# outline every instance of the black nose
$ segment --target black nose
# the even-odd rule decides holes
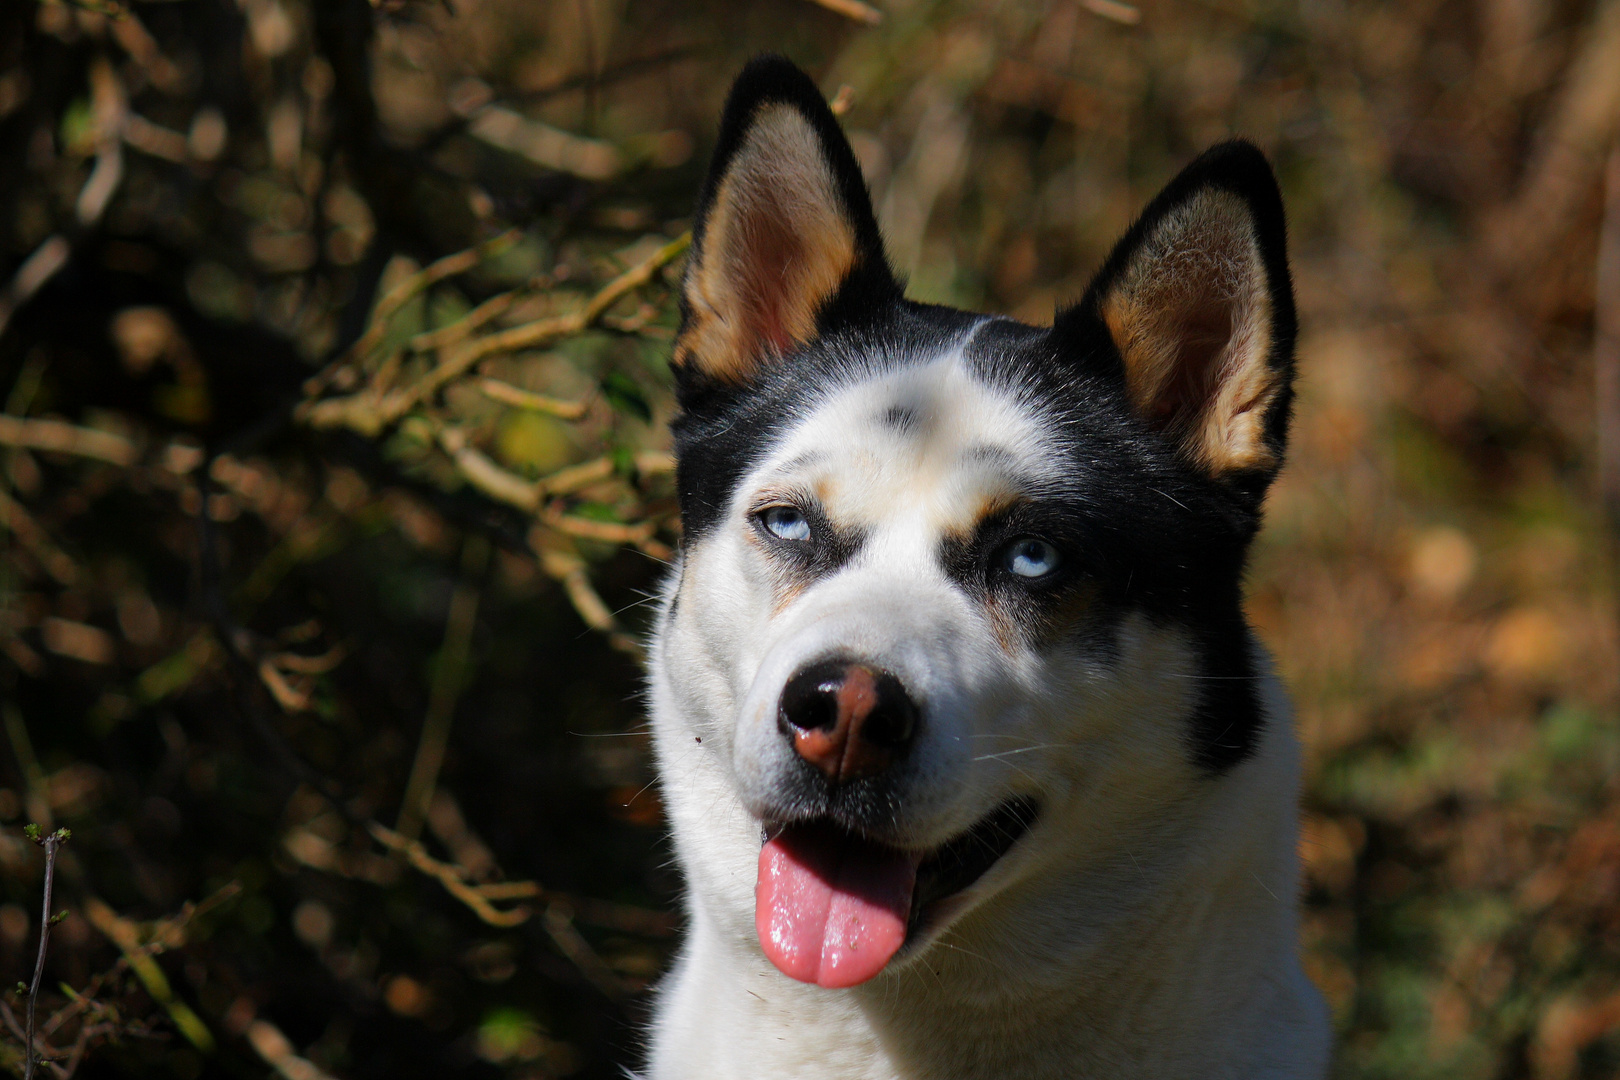
[[[779,705],[779,727],[792,741],[796,752],[836,785],[879,774],[891,765],[916,733],[918,709],[897,678],[888,673],[862,664],[844,660],[828,660],[812,665],[793,677],[784,688]]]

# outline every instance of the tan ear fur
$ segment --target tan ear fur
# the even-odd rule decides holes
[[[1281,463],[1266,437],[1265,424],[1270,407],[1286,386],[1286,374],[1271,367],[1273,310],[1266,272],[1249,207],[1239,195],[1208,187],[1160,221],[1102,300],[1099,311],[1124,360],[1128,390],[1137,412],[1177,438],[1188,457],[1215,475],[1246,469],[1272,469]]]
[[[842,210],[834,178],[813,128],[798,110],[784,104],[766,104],[755,114],[744,143],[730,162],[708,214],[700,244],[687,271],[684,286],[689,315],[671,361],[729,384],[744,381],[764,362],[814,335],[817,313],[857,263],[856,231]]]

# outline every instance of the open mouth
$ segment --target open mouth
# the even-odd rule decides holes
[[[874,977],[910,939],[925,932],[939,905],[978,881],[1029,829],[1039,813],[1035,800],[1020,797],[1006,801],[968,830],[930,852],[906,851],[875,842],[822,819],[769,828],[760,855],[756,900],[756,928],[762,948],[773,964],[790,977],[828,987],[851,987]]]

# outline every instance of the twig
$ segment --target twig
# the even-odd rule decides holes
[[[71,838],[70,830],[63,828],[44,834],[37,824],[31,824],[24,829],[29,838],[45,850],[45,863],[42,913],[39,945],[34,973],[29,989],[26,1017],[24,1080],[33,1080],[36,1058],[35,1036],[36,1018],[36,1006],[46,958],[51,927],[65,917],[66,911],[58,914],[52,912],[52,897],[56,856],[61,845]]]
[[[434,665],[428,703],[419,742],[402,801],[396,832],[407,841],[416,841],[426,817],[446,751],[455,706],[465,675],[480,596],[480,581],[489,561],[490,545],[480,534],[470,534],[464,542],[461,580],[453,594],[447,614],[443,644]]]
[[[507,910],[496,909],[490,901],[488,890],[494,889],[497,898],[506,899],[541,895],[541,887],[532,882],[513,882],[481,887],[467,884],[455,867],[433,858],[418,840],[410,840],[377,822],[368,822],[368,831],[384,847],[404,855],[414,868],[439,882],[451,896],[463,903],[489,925],[506,928],[520,925],[531,916],[532,910],[522,906]]]
[[[656,530],[656,524],[650,520],[628,524],[600,521],[564,514],[560,512],[547,514],[544,520],[546,525],[570,536],[616,544],[638,544],[650,538]]]
[[[883,16],[881,11],[859,0],[811,0],[816,4],[853,20],[869,26],[876,25],[882,21]]]
[[[29,825],[26,830],[30,839],[44,848],[46,861],[44,877],[42,913],[39,945],[34,973],[28,992],[25,1036],[25,1080],[32,1080],[36,1059],[35,1033],[37,1000],[47,954],[50,930],[57,920],[52,911],[52,897],[56,852],[60,845],[70,837],[70,831],[62,829],[42,837],[38,825]]]
[[[439,442],[463,476],[475,487],[490,497],[513,506],[528,513],[533,513],[539,506],[543,489],[541,485],[524,479],[502,468],[480,451],[467,443],[464,432],[456,428],[448,428],[439,432]]]
[[[98,58],[90,65],[91,113],[96,135],[96,154],[94,164],[75,204],[76,215],[81,226],[91,226],[100,219],[124,178],[123,133],[128,111],[128,97],[122,81],[113,66],[104,58]]]
[[[139,930],[133,922],[119,915],[105,903],[93,897],[86,901],[84,913],[93,926],[117,946],[147,991],[167,1012],[181,1034],[198,1049],[206,1053],[213,1049],[214,1043],[212,1033],[198,1015],[183,1001],[176,996],[165,974],[153,957],[166,943],[160,942],[141,943]]]
[[[485,357],[530,347],[555,338],[581,332],[595,323],[623,296],[649,282],[657,272],[683,254],[692,242],[689,231],[663,246],[638,265],[627,270],[605,286],[577,311],[514,328],[476,340],[467,349],[428,374],[423,383],[431,392]]]
[[[321,675],[333,671],[348,656],[348,648],[340,644],[318,656],[309,656],[288,652],[278,653],[266,658],[279,669],[305,675]]]
[[[558,948],[606,997],[620,1002],[630,995],[630,991],[618,976],[589,944],[574,925],[572,909],[564,902],[557,901],[547,905],[543,920],[546,931]]]
[[[466,338],[475,331],[506,312],[524,295],[535,287],[531,284],[524,287],[495,295],[477,306],[460,318],[444,326],[417,334],[408,343],[413,352],[424,353],[439,350]]]
[[[19,266],[9,285],[0,296],[0,334],[4,331],[14,313],[67,264],[72,252],[71,244],[58,233],[47,238]]]
[[[1138,25],[1142,20],[1141,10],[1134,5],[1116,0],[1081,0],[1081,6],[1091,13],[1100,17],[1123,25],[1132,26]]]
[[[484,260],[504,252],[521,238],[520,230],[510,230],[482,243],[439,259],[401,281],[376,301],[366,330],[342,356],[305,382],[303,389],[306,395],[314,396],[326,391],[339,371],[371,352],[383,339],[387,332],[389,319],[414,298],[441,281],[472,268]]]
[[[254,1052],[286,1080],[334,1080],[331,1076],[307,1059],[297,1055],[290,1041],[280,1029],[268,1021],[259,1017],[246,1026],[245,1035]]]
[[[574,134],[531,119],[516,111],[501,105],[490,104],[478,109],[471,116],[466,131],[472,136],[497,148],[515,153],[544,168],[572,174],[586,180],[599,181],[610,179],[625,168],[625,155],[611,143]]]
[[[569,401],[532,392],[493,378],[483,378],[479,384],[479,389],[486,397],[519,408],[545,413],[566,420],[575,420],[583,416],[589,407],[589,401]]]
[[[609,998],[621,1002],[630,991],[572,925],[574,901],[559,894],[549,894],[533,881],[498,882],[479,885],[468,884],[459,868],[432,857],[420,841],[411,840],[373,820],[367,826],[372,837],[386,849],[404,855],[412,867],[439,882],[450,895],[465,905],[487,925],[510,929],[528,922],[534,910],[525,904],[508,909],[495,908],[493,900],[547,899],[543,924],[549,937],[586,978]],[[661,913],[596,901],[581,901],[601,922],[629,932],[662,936],[672,928],[672,921]]]
[[[427,399],[487,357],[531,347],[580,332],[595,324],[621,297],[651,281],[658,271],[679,257],[691,243],[687,232],[607,284],[577,311],[532,322],[469,341],[457,349],[441,352],[440,362],[409,387],[382,393],[373,388],[343,397],[304,402],[297,411],[301,420],[318,429],[346,427],[372,437],[395,423],[420,402]],[[316,384],[315,393],[325,384]]]
[[[9,529],[31,551],[48,574],[60,584],[70,587],[78,578],[78,568],[73,559],[57,548],[46,532],[19,503],[0,489],[0,530]]]
[[[99,460],[122,466],[132,466],[140,455],[134,441],[116,433],[78,426],[63,421],[47,419],[24,419],[0,413],[0,444],[42,451],[62,453]]]
[[[582,566],[569,572],[561,578],[565,591],[576,610],[589,626],[607,635],[609,644],[616,649],[640,660],[643,656],[642,647],[634,638],[619,631],[617,621],[590,581],[588,575]]]
[[[409,302],[443,280],[471,269],[483,261],[507,250],[521,238],[521,230],[510,230],[482,243],[439,259],[401,281],[380,298],[374,308],[370,325],[365,333],[350,350],[351,359],[363,356],[376,346],[386,333],[388,320]]]
[[[261,659],[257,670],[261,681],[282,708],[290,714],[309,710],[311,703],[310,695],[306,692],[295,689],[269,657]]]
[[[611,476],[614,468],[612,460],[605,456],[590,461],[562,468],[542,478],[537,485],[546,494],[555,496],[572,493]]]

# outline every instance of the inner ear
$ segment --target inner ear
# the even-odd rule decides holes
[[[857,254],[855,227],[840,210],[835,183],[808,120],[787,104],[764,105],[755,117],[746,141],[733,158],[706,209],[703,242],[690,267],[685,289],[689,317],[677,344],[676,364],[695,364],[709,376],[727,382],[743,381],[756,365],[813,335],[818,311],[853,268]]]
[[[1265,268],[1246,202],[1232,192],[1206,189],[1160,221],[1102,299],[1100,313],[1124,360],[1127,386],[1134,406],[1150,424],[1173,435],[1195,459],[1215,473],[1276,464],[1260,427],[1268,400],[1281,386],[1270,366],[1273,315]]]
[[[837,122],[811,79],[781,57],[764,57],[749,64],[740,75],[728,101],[713,164],[698,208],[692,251],[682,289],[682,321],[671,362],[682,382],[745,384],[771,362],[817,334],[819,321],[851,281],[858,278],[869,302],[900,293],[886,262],[863,177]]]
[[[1235,142],[1217,148],[1190,166],[1151,206],[1110,257],[1086,301],[1068,319],[1093,311],[1117,347],[1129,400],[1141,419],[1171,440],[1182,456],[1206,474],[1223,479],[1252,478],[1263,487],[1281,465],[1291,393],[1294,314],[1288,277],[1281,201],[1268,165],[1254,147]]]

